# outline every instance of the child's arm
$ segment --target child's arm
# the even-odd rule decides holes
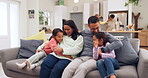
[[[45,42],[37,48],[36,52],[41,52],[39,51],[43,50],[44,46],[46,45],[48,41]]]
[[[98,48],[94,47],[93,48],[93,59],[97,60],[98,58]]]
[[[103,59],[107,57],[114,58],[115,58],[115,54],[114,51],[115,50],[111,51],[108,53],[101,53],[101,55]]]

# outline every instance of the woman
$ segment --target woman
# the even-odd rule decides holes
[[[71,55],[74,59],[78,53],[80,53],[83,47],[83,38],[80,34],[79,36],[78,30],[75,24],[72,20],[69,20],[65,22],[63,27],[64,33],[65,36],[63,36],[63,40],[59,45],[59,47],[56,47],[52,50],[60,53],[63,53],[65,55]],[[62,73],[67,65],[71,62],[72,59],[66,57],[60,56],[53,52],[54,53],[49,54],[45,59],[41,65],[40,78],[61,78]]]

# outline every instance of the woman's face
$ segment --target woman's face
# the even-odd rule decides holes
[[[71,36],[74,30],[69,26],[68,25],[64,25],[64,31],[65,31],[67,36]]]
[[[63,32],[58,32],[56,36],[55,37],[55,38],[58,43],[62,42],[63,38]]]

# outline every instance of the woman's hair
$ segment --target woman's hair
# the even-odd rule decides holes
[[[70,26],[73,30],[73,31],[72,35],[71,33],[72,39],[76,40],[77,39],[77,35],[79,35],[78,29],[76,25],[73,20],[68,20],[64,22],[64,25],[66,25]],[[66,34],[65,30],[64,32],[64,27],[63,25],[63,30],[65,36]]]
[[[52,32],[52,36],[48,39],[51,40],[52,37],[53,39],[53,36],[57,36],[58,31],[59,32],[63,32],[62,33],[64,32],[59,28],[55,28]]]
[[[98,32],[93,35],[96,36],[97,39],[103,39],[104,42],[103,43],[104,47],[107,42],[107,38],[104,32]]]

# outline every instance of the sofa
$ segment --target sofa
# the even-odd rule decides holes
[[[40,68],[40,67],[35,68],[37,69],[31,70],[27,70],[26,66],[24,69],[18,69],[16,65],[14,64],[17,62],[21,63],[26,59],[17,59],[17,56],[19,51],[19,47],[16,48],[14,48],[4,49],[0,50],[1,60],[3,69],[5,74],[10,77],[17,78],[39,78]],[[129,65],[121,66],[120,69],[115,71],[117,74],[117,78],[147,78],[148,76],[147,71],[148,73],[148,51],[144,49],[139,48],[139,40],[137,39],[131,39],[130,41],[134,49],[138,49],[136,48],[137,46],[139,50],[138,54],[139,58],[138,64],[136,65]],[[99,73],[98,70],[94,70],[90,72],[86,75],[86,77],[84,78],[101,78]]]

